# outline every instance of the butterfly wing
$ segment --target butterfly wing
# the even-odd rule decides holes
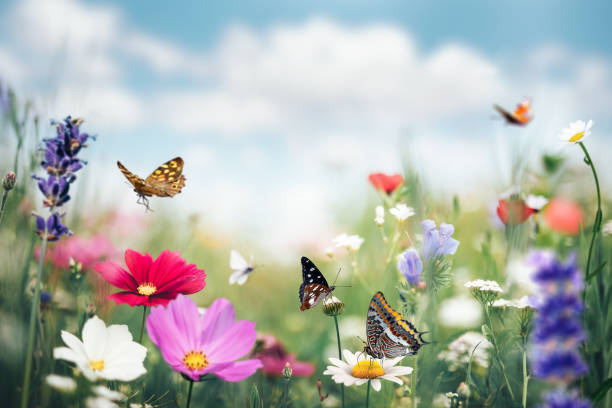
[[[318,269],[311,260],[306,257],[301,257],[303,283],[299,287],[300,310],[303,311],[311,308],[315,306],[332,292],[326,280]]]
[[[499,113],[501,114],[508,124],[521,124],[514,115],[505,109],[498,105],[493,105],[495,110]]]
[[[117,161],[117,165],[120,170],[129,182],[133,185],[136,192],[140,195],[151,195],[148,190],[147,182],[138,176],[129,171],[120,161]]]
[[[382,292],[377,292],[372,298],[368,309],[366,327],[366,333],[367,343],[366,352],[374,358],[383,358],[384,356],[378,347],[378,342],[380,337],[384,332],[386,325],[382,317],[382,306],[379,298],[385,299]]]
[[[246,281],[251,272],[255,269],[236,251],[232,250],[230,254],[230,268],[234,270],[229,279],[229,283],[232,284],[236,283],[239,285],[243,285]]]
[[[180,193],[185,184],[186,179],[182,172],[185,163],[181,157],[177,157],[168,161],[157,168],[144,180],[155,189],[155,195],[162,197],[167,196],[172,197],[177,194]]]
[[[525,98],[518,104],[513,114],[513,116],[520,124],[524,125],[531,121],[532,116],[530,116],[531,102],[531,98]]]

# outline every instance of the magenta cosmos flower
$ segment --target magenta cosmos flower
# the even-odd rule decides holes
[[[167,305],[170,300],[174,299],[180,294],[191,294],[199,291],[204,288],[206,275],[204,271],[199,269],[193,264],[187,264],[185,260],[181,258],[179,253],[165,250],[153,261],[152,257],[147,253],[143,255],[129,248],[125,253],[125,262],[130,272],[124,270],[121,266],[111,261],[96,265],[95,270],[108,282],[124,291],[110,295],[109,298],[118,304],[126,303],[132,306],[146,306]]]
[[[146,322],[147,329],[150,339],[161,351],[166,362],[176,371],[184,374],[194,381],[199,381],[203,375],[210,373],[226,381],[238,382],[251,375],[263,365],[259,359],[235,361],[251,352],[256,340],[255,322],[243,320],[236,322],[233,305],[226,299],[222,298],[215,300],[202,316],[194,302],[186,296],[179,295],[176,299],[170,302],[166,308],[160,307],[153,308]]]

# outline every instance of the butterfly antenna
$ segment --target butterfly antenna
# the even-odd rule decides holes
[[[338,271],[335,279],[332,286],[336,286],[335,284],[338,278],[341,271],[341,266]]]

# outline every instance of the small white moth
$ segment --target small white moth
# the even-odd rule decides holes
[[[243,285],[247,280],[249,275],[254,271],[254,267],[252,265],[252,255],[250,262],[247,262],[241,254],[234,250],[231,250],[230,257],[230,267],[233,271],[229,278],[229,283],[232,284],[236,283],[239,285]]]

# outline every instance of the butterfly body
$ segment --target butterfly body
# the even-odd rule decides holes
[[[524,126],[528,124],[534,117],[530,115],[531,105],[531,101],[528,97],[518,104],[514,112],[510,112],[498,105],[494,105],[494,107],[502,116],[507,122],[505,123],[520,126]]]
[[[412,355],[416,354],[422,345],[427,344],[422,338],[422,332],[418,332],[414,325],[403,318],[401,314],[393,310],[387,302],[382,292],[377,292],[372,298],[368,311],[366,328],[367,344],[363,351],[375,358],[380,359],[385,357],[392,358],[407,355]]]
[[[122,173],[134,188],[134,192],[138,195],[138,202],[144,205],[149,209],[147,197],[157,196],[158,197],[172,197],[180,192],[184,186],[186,178],[182,173],[184,163],[182,158],[177,157],[161,165],[155,170],[145,179],[143,179],[129,171],[121,162],[117,161],[117,165]]]
[[[235,271],[230,275],[229,282],[231,284],[237,283],[239,285],[243,285],[247,280],[249,276],[255,269],[252,265],[245,260],[236,250],[232,250],[230,254],[230,268]]]
[[[320,271],[308,257],[301,257],[302,271],[302,275],[303,281],[299,289],[300,310],[302,311],[307,310],[312,308],[329,296],[330,296],[335,288],[335,285],[330,287]]]

